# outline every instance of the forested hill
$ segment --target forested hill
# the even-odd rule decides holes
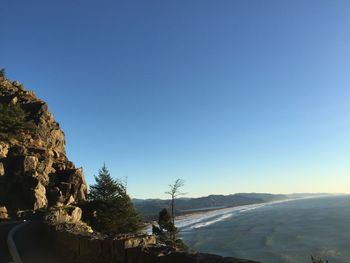
[[[237,193],[239,194],[223,195],[210,195],[205,197],[193,198],[179,198],[176,202],[176,210],[177,214],[183,214],[201,211],[217,209],[230,207],[244,205],[261,203],[281,200],[288,199],[288,195],[281,195],[253,193]],[[161,209],[169,207],[170,200],[156,199],[133,199],[134,204],[139,213],[140,213],[147,219],[152,219],[156,218],[158,213]]]

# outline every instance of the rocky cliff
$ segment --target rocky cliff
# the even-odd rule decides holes
[[[6,107],[18,107],[32,121],[33,127],[27,130],[23,129],[9,133],[0,133],[0,208],[2,217],[6,217],[6,210],[10,214],[14,214],[25,210],[33,211],[53,205],[62,205],[73,204],[79,201],[86,200],[87,188],[82,169],[77,167],[67,158],[65,148],[65,136],[58,123],[48,109],[48,105],[43,101],[36,97],[32,91],[26,91],[18,81],[12,82],[8,80],[4,77],[0,75],[0,105]]]

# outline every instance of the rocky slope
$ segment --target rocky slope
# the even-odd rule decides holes
[[[63,205],[72,204],[86,199],[87,187],[83,173],[82,168],[76,168],[74,164],[67,159],[65,148],[65,136],[58,123],[48,109],[48,105],[43,101],[36,97],[32,91],[26,91],[18,81],[12,82],[0,76],[0,104],[5,105],[18,105],[28,116],[34,123],[34,129],[30,130],[25,130],[11,136],[7,134],[0,134],[0,217],[6,217],[6,210],[9,214],[13,214],[28,210],[33,211],[55,205]]]

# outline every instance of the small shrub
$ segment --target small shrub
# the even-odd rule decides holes
[[[6,77],[6,73],[4,68],[3,68],[1,69],[0,70],[0,78],[5,78]]]
[[[35,125],[33,121],[29,119],[29,114],[24,111],[18,104],[14,105],[12,105],[0,104],[0,133],[7,134],[17,134],[18,132],[25,131],[32,131],[35,129]]]
[[[157,222],[159,226],[153,225],[152,226],[152,231],[153,233],[156,237],[159,242],[162,243],[166,244],[166,245],[178,248],[182,250],[187,250],[188,248],[184,242],[181,239],[177,238],[178,229],[177,229],[172,220],[172,217],[168,210],[164,208],[164,209],[159,212],[159,217]]]

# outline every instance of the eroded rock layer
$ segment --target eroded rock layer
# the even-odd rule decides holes
[[[3,207],[3,211],[7,210],[10,214],[26,210],[36,210],[53,205],[63,205],[72,204],[86,199],[87,191],[87,187],[82,169],[77,167],[70,161],[66,158],[65,143],[65,137],[63,132],[51,113],[49,112],[47,103],[37,98],[33,92],[25,90],[19,82],[12,82],[4,78],[0,78],[0,104],[13,106],[17,105],[27,114],[29,119],[34,123],[34,129],[28,130],[22,130],[13,134],[9,133],[8,134],[0,133],[0,207]]]

